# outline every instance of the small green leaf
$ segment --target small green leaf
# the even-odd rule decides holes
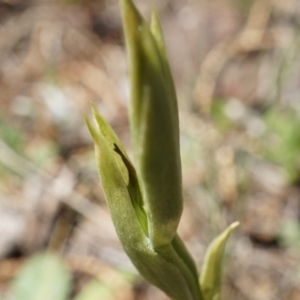
[[[207,250],[201,272],[200,279],[200,286],[204,299],[205,300],[212,300],[219,299],[220,289],[221,289],[222,267],[222,261],[224,253],[226,243],[229,237],[233,231],[239,224],[239,222],[234,222],[221,234],[211,242],[210,246]]]
[[[70,274],[58,256],[48,253],[42,253],[35,256],[26,261],[17,274],[11,286],[11,290],[15,300],[67,300],[70,292],[71,284],[71,278]]]

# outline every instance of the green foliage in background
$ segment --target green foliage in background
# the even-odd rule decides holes
[[[226,101],[224,100],[215,100],[212,102],[211,113],[211,117],[214,123],[222,133],[230,132],[230,130],[233,130],[234,126],[233,122],[230,119],[226,114],[224,110],[224,108]]]
[[[8,300],[12,299],[17,300],[67,300],[71,298],[72,284],[72,275],[62,259],[55,253],[46,252],[44,253],[39,253],[28,259],[26,261],[20,268],[11,284],[9,295],[3,300]],[[89,300],[110,299],[114,299],[117,292],[112,287],[97,279],[92,279],[81,289],[74,299],[75,300]],[[133,277],[120,272],[117,279],[121,279],[128,283],[132,281]]]
[[[23,150],[24,146],[24,139],[21,131],[11,124],[4,116],[0,114],[0,136],[3,141],[18,153],[19,153]],[[4,175],[6,175],[6,173],[11,173],[12,171],[0,162],[0,177]]]
[[[13,149],[17,152],[21,152],[24,147],[24,139],[21,130],[20,130],[14,126],[2,115],[0,115],[0,135],[3,140]]]
[[[299,175],[299,164],[300,142],[300,119],[298,115],[294,110],[290,109],[279,110],[271,109],[273,110],[268,110],[264,116],[264,120],[270,133],[271,138],[266,139],[266,158],[284,168],[288,173],[288,179],[293,182]]]
[[[280,228],[279,235],[280,241],[283,246],[291,248],[297,251],[300,251],[300,226],[298,220],[286,220],[284,223],[283,221]]]
[[[127,254],[140,273],[150,282],[162,290],[173,299],[182,300],[206,300],[219,299],[221,284],[221,270],[222,258],[226,241],[232,231],[239,223],[234,223],[212,243],[208,250],[199,281],[199,276],[194,261],[176,231],[181,217],[183,202],[182,197],[178,110],[175,90],[167,57],[161,29],[157,14],[153,10],[150,27],[144,20],[131,0],[122,0],[121,2],[126,40],[130,65],[131,91],[130,117],[131,131],[135,156],[135,166],[131,161],[119,139],[110,126],[97,111],[93,106],[93,113],[95,128],[86,118],[87,125],[94,141],[97,162],[101,181],[114,224],[120,240]]]
[[[103,284],[97,280],[92,280],[94,281],[89,282],[76,298],[75,300],[94,300],[105,299],[109,299],[113,297],[114,293],[111,289]]]
[[[0,139],[6,144],[14,151],[19,154],[23,155],[31,162],[40,167],[45,165],[53,158],[58,154],[58,146],[55,141],[51,140],[46,137],[42,137],[39,139],[31,139],[29,144],[28,141],[29,137],[25,130],[26,126],[16,126],[12,121],[5,117],[0,114]],[[0,163],[0,177],[9,174],[14,171],[1,162]],[[35,151],[38,147],[39,151]]]
[[[56,255],[48,253],[41,253],[27,260],[18,273],[11,286],[11,292],[14,300],[67,300],[70,293],[71,285],[71,276],[61,260]]]
[[[241,130],[243,131],[247,130],[247,125],[250,121],[251,116],[259,118],[263,127],[262,133],[258,131],[256,136],[251,136],[252,141],[259,144],[259,155],[267,161],[281,167],[286,173],[287,180],[291,183],[293,183],[299,179],[300,163],[300,132],[298,129],[300,126],[299,112],[295,109],[286,105],[270,107],[264,111],[259,115],[255,112],[250,110],[246,111],[248,118],[244,118],[241,120],[235,120],[230,118],[226,113],[226,106],[228,105],[228,101],[222,101],[218,100],[213,102],[211,116],[214,124],[223,135],[232,133],[232,132]]]

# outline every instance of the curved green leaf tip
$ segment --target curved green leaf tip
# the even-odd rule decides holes
[[[204,300],[215,300],[220,299],[220,295],[222,272],[222,262],[226,243],[232,232],[239,226],[239,222],[234,222],[222,233],[212,241],[207,250],[201,272],[200,279],[200,285]]]

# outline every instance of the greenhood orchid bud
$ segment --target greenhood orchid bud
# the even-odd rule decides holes
[[[97,126],[93,127],[87,118],[86,121],[94,142],[99,172],[106,199],[109,207],[116,230],[124,249],[134,264],[143,276],[149,281],[161,289],[173,299],[184,300],[200,299],[200,291],[197,282],[197,273],[193,262],[179,237],[176,235],[171,243],[157,250],[152,242],[148,232],[149,223],[145,209],[143,199],[140,191],[138,179],[135,170],[118,138],[112,129],[93,107],[94,120]]]
[[[195,263],[176,232],[182,212],[181,164],[180,159],[178,110],[175,90],[167,57],[160,25],[156,12],[153,12],[150,27],[144,20],[134,5],[131,0],[121,0],[124,24],[130,64],[131,96],[129,117],[135,157],[135,167],[128,156],[118,137],[110,126],[92,105],[95,127],[86,118],[86,122],[94,142],[99,173],[105,196],[119,238],[126,252],[135,266],[144,277],[162,290],[173,299],[180,300],[205,300],[202,295]],[[213,266],[209,272],[217,267]]]
[[[145,203],[145,208],[148,213],[149,225],[149,235],[156,248],[169,244],[175,236],[182,211],[181,170],[179,147],[179,128],[177,102],[173,82],[166,57],[163,40],[158,19],[154,11],[152,15],[151,27],[145,22],[131,1],[122,1],[122,7],[126,39],[128,48],[130,64],[131,92],[130,119],[137,171],[141,184],[141,189]]]

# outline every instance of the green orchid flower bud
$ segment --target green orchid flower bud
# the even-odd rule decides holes
[[[226,240],[235,225],[211,246],[199,284],[197,271],[194,261],[180,238],[176,233],[182,212],[181,164],[180,159],[178,110],[175,90],[165,48],[161,27],[156,12],[153,10],[150,27],[144,20],[134,5],[131,0],[121,0],[124,24],[130,64],[131,95],[130,110],[130,123],[136,162],[135,168],[115,132],[92,105],[92,109],[96,127],[86,118],[86,122],[94,142],[99,173],[105,196],[118,236],[127,254],[142,276],[154,285],[158,287],[175,300],[208,300],[218,294],[220,288],[221,260]],[[201,293],[202,284],[206,295]]]
[[[173,299],[184,300],[190,300],[201,299],[200,292],[197,282],[197,273],[193,261],[184,246],[177,234],[172,242],[161,250],[161,253],[157,252],[149,236],[148,228],[149,224],[144,206],[142,195],[140,191],[139,182],[136,172],[129,158],[117,136],[109,125],[99,114],[93,106],[93,114],[96,127],[93,126],[87,118],[86,122],[94,141],[96,155],[101,182],[104,190],[105,195],[118,236],[126,252],[138,270],[147,280],[161,289]]]
[[[131,93],[130,116],[131,130],[135,155],[137,172],[140,179],[142,193],[149,222],[149,235],[154,246],[158,248],[169,244],[175,236],[182,212],[181,165],[180,161],[178,111],[174,86],[167,59],[159,21],[154,11],[152,15],[151,27],[146,23],[134,5],[131,0],[121,0],[127,46],[130,64]]]

